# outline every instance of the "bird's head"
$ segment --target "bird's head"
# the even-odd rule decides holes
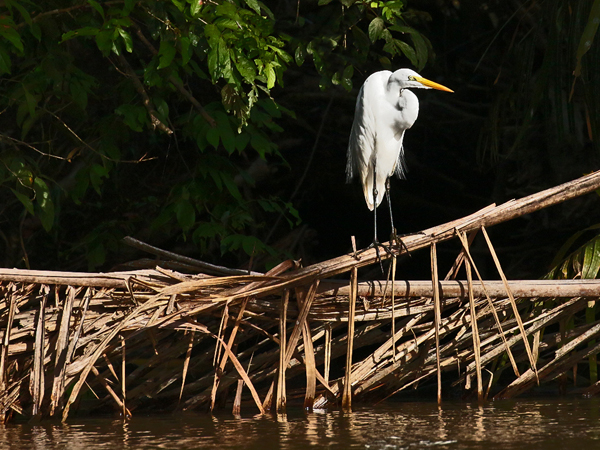
[[[435,89],[450,92],[455,92],[450,89],[442,85],[424,78],[414,71],[410,69],[401,69],[394,71],[389,80],[389,83],[397,84],[400,89],[412,88]]]

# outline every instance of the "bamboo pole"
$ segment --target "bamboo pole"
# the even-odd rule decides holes
[[[344,388],[342,400],[342,408],[346,411],[351,411],[352,395],[352,390],[351,385],[353,345],[354,335],[354,323],[355,309],[357,294],[357,288],[358,278],[357,269],[355,266],[351,272],[350,287],[351,285],[349,300],[348,323],[347,346],[345,375]]]
[[[280,333],[279,358],[279,365],[277,391],[276,406],[276,413],[284,413],[286,408],[286,383],[285,379],[286,365],[285,357],[287,345],[287,331],[286,326],[287,314],[287,310],[289,298],[289,290],[285,289],[281,298],[280,309],[279,329]]]
[[[507,280],[509,288],[515,298],[550,297],[600,297],[600,279],[583,279],[553,280],[541,279],[539,280]],[[394,294],[396,298],[408,298],[433,297],[433,290],[431,281],[423,280],[396,280],[394,284]],[[477,279],[472,281],[473,294],[477,298],[484,297],[486,292],[492,298],[507,297],[506,288],[502,280],[487,280],[481,281]],[[439,286],[440,298],[466,297],[468,290],[468,280],[439,280]],[[347,281],[325,280],[320,284],[319,296],[346,297],[350,292]],[[362,297],[375,298],[384,296],[386,281],[382,280],[360,282],[358,286],[358,295]]]
[[[420,233],[403,237],[403,242],[406,248],[410,252],[430,246],[432,242],[440,242],[448,240],[456,236],[457,230],[467,233],[483,226],[489,227],[539,210],[594,191],[600,187],[600,170],[580,178],[516,200],[511,200],[500,205],[491,205],[466,217],[424,230]],[[328,278],[348,271],[355,267],[360,268],[377,262],[378,258],[375,248],[360,253],[360,258],[356,259],[353,254],[348,254],[310,266],[288,275],[287,278],[301,276],[312,271],[319,270],[322,278]],[[384,251],[380,258],[385,259],[392,257]],[[382,244],[391,247],[390,242]]]
[[[469,303],[470,307],[471,322],[474,356],[476,366],[477,386],[478,402],[483,403],[483,385],[481,367],[480,340],[477,321],[477,317],[474,294],[473,296],[471,264],[466,258],[464,262],[465,266],[467,279],[469,289],[468,290]]]
[[[437,400],[439,406],[442,402],[442,390],[440,344],[441,307],[439,294],[437,256],[436,244],[432,242],[430,251],[432,279],[434,308],[435,345],[436,351],[437,377]]]

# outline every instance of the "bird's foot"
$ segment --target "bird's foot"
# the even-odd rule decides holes
[[[381,255],[378,247],[382,247],[389,256],[395,256],[398,252],[394,248],[393,244],[388,246],[381,243],[377,240],[374,240],[369,246],[360,250],[353,249],[352,256],[357,260],[361,260],[359,255],[369,250],[374,248],[376,253],[376,257],[380,265],[382,273],[384,272]]]
[[[399,253],[401,253],[403,249],[405,253],[411,256],[411,254],[408,248],[401,238],[414,235],[425,234],[421,231],[413,233],[397,234],[395,227],[390,236],[390,242],[395,250]]]
[[[380,266],[382,274],[385,274],[384,270],[381,255],[379,251],[379,247],[383,248],[388,255],[393,256],[394,256],[394,252],[392,247],[390,246],[385,245],[381,243],[376,240],[374,240],[372,244],[364,250],[366,250],[372,248],[374,248],[376,252],[376,256]]]
[[[411,255],[406,245],[401,238],[405,236],[407,236],[407,234],[398,235],[396,229],[394,228],[390,236],[390,242],[392,247],[399,253],[401,253],[403,249],[409,256]]]

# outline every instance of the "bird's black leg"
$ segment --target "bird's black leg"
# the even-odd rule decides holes
[[[376,215],[377,207],[376,203],[378,194],[376,186],[376,159],[373,162],[373,201],[374,209],[373,207],[374,215],[374,239],[372,245],[376,251],[376,255],[379,262],[382,273],[384,272],[382,261],[379,251],[379,246],[381,246],[388,254],[392,255],[392,249],[384,245],[379,243],[377,233],[377,213]],[[389,178],[386,183],[386,188],[388,196],[388,203],[389,201]],[[392,229],[393,227],[393,221],[392,223]]]
[[[377,260],[379,261],[380,267],[383,274],[384,272],[381,256],[379,250],[380,245],[387,253],[391,255],[392,253],[391,249],[379,243],[377,233],[377,209],[376,202],[378,194],[376,183],[376,159],[373,162],[373,187],[372,191],[373,197],[373,201],[374,209],[373,207],[374,223],[374,236],[373,243],[367,248],[355,253],[355,257],[364,251],[369,248],[375,248]]]
[[[377,210],[377,206],[376,202],[378,193],[376,186],[376,159],[373,162],[373,203],[374,209],[373,207],[374,217],[374,239],[372,245],[375,248],[377,259],[379,262],[382,273],[384,273],[381,257],[379,251],[379,243],[377,235],[377,216],[376,212]]]
[[[389,177],[386,181],[386,195],[389,208],[390,219],[391,223],[391,232],[390,241],[392,244],[392,246],[394,242],[399,250],[403,248],[409,255],[410,253],[408,249],[400,237],[397,233],[397,231],[394,226],[393,215],[391,203],[390,185],[390,181]]]

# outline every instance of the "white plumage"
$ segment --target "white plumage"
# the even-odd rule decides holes
[[[412,127],[418,116],[419,104],[417,96],[407,88],[431,88],[453,92],[449,89],[426,79],[410,69],[400,69],[394,72],[386,71],[376,72],[368,77],[361,88],[357,99],[354,119],[347,154],[347,180],[350,181],[356,176],[360,177],[366,202],[370,210],[374,210],[381,202],[386,188],[387,179],[395,173],[401,178],[405,176],[406,169],[404,164],[403,141],[405,131]]]

